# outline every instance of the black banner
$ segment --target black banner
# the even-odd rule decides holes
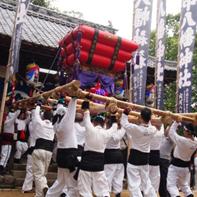
[[[11,46],[11,54],[10,59],[11,57],[10,64],[10,73],[11,75],[17,72],[18,71],[19,59],[19,54],[21,45],[22,33],[22,27],[25,20],[26,15],[30,1],[31,0],[18,0],[18,2],[15,21],[12,37]]]
[[[187,1],[189,0],[183,0],[182,2],[181,17],[180,29],[179,42],[179,53],[178,57],[177,74],[177,112],[182,113],[187,113],[191,111],[192,86],[192,66],[193,66],[192,62],[193,52],[195,41],[196,30],[197,16],[197,0]]]
[[[147,66],[148,52],[150,36],[151,25],[152,5],[152,0],[134,0],[134,7],[133,28],[133,39],[138,45],[139,43],[139,50],[138,50],[140,61],[139,59],[139,64],[135,64],[134,66],[133,81],[133,102],[135,103],[144,105],[145,103],[145,92],[146,88],[147,70]]]
[[[163,93],[164,91],[163,82],[164,84],[164,72],[165,54],[165,48],[166,30],[166,0],[158,0],[157,17],[157,26],[156,45],[156,63],[155,76],[156,94],[156,108],[161,109],[163,109],[164,103],[163,99],[164,95]]]

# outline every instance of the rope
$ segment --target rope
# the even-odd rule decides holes
[[[51,69],[52,69],[58,56],[60,52],[61,48],[59,47],[57,51],[56,55],[50,67],[49,66],[49,71],[47,73],[45,77],[42,85],[40,89],[39,90],[40,92],[41,88],[43,88],[45,84]]]

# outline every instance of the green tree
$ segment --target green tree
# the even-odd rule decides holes
[[[166,46],[165,55],[165,59],[173,61],[175,61],[177,60],[178,48],[179,30],[180,14],[176,14],[178,15],[167,15],[166,20],[166,29],[167,27],[166,34]],[[150,40],[149,55],[154,56],[155,56],[156,50],[155,51],[156,41],[156,31],[152,31],[150,36]]]
[[[164,87],[164,110],[166,110],[170,111],[175,112],[176,108],[175,109],[176,105],[176,93],[175,95],[176,89],[176,83],[175,81],[173,82],[169,83],[171,84],[166,84]]]
[[[170,60],[177,61],[179,36],[180,18],[180,14],[178,14],[174,16],[172,15],[168,15],[166,19],[167,32],[166,33],[166,45],[165,58],[166,60]],[[164,100],[165,110],[175,111],[176,99],[176,93],[175,95],[176,89],[176,79],[174,79],[174,81],[169,84],[166,84],[164,88]],[[192,103],[197,103],[197,36],[196,34],[195,43],[193,57],[193,62],[192,81]],[[150,55],[154,55],[155,53],[155,35],[156,37],[155,31],[151,32],[151,37],[149,53]]]
[[[166,21],[166,48],[165,59],[173,61],[175,61],[177,60],[178,50],[179,31],[180,18],[180,14],[174,15],[170,15],[172,14],[168,15],[167,14]]]
[[[78,18],[81,19],[83,18],[83,14],[81,12],[72,10],[70,11],[63,11],[63,13],[72,17]]]
[[[32,4],[37,5],[43,7],[49,8],[51,3],[53,0],[32,0],[32,2],[31,0]]]
[[[149,54],[151,56],[155,56],[156,48],[156,31],[152,31],[150,35],[150,39]]]
[[[169,15],[166,16],[166,26],[167,32],[166,32],[168,37],[176,37],[174,36],[178,37],[179,35],[179,26],[180,18],[180,14],[174,15],[169,14]]]

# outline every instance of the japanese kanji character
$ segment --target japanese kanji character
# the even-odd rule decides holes
[[[138,30],[137,28],[136,33],[134,37],[134,41],[141,46],[143,46],[147,44],[148,38],[147,39],[145,30],[142,30],[141,33],[139,28]]]
[[[190,10],[192,5],[197,5],[197,0],[183,0],[183,8],[186,8],[186,11],[189,11]]]
[[[192,12],[186,12],[184,16],[183,21],[181,27],[182,30],[183,28],[186,24],[187,22],[188,24],[188,26],[195,26],[196,24],[196,23],[192,18]]]
[[[150,9],[149,11],[148,7],[146,7],[143,9],[137,8],[135,12],[134,27],[137,28],[143,26],[145,26],[148,21],[149,21],[150,15]]]
[[[188,27],[184,33],[182,30],[180,38],[180,42],[181,50],[183,47],[187,47],[191,46],[191,45],[194,41],[195,38],[194,31],[191,27]]]
[[[180,66],[179,64],[180,70],[184,65],[187,69],[189,63],[192,61],[193,52],[188,48],[186,48],[185,51],[185,56],[183,52],[180,54]]]
[[[179,84],[178,84],[180,89],[184,87],[188,87],[191,86],[191,73],[187,70],[189,69],[185,69],[181,72],[180,73],[179,80]]]

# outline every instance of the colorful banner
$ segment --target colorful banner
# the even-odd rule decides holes
[[[151,25],[152,5],[152,0],[134,0],[134,7],[133,14],[134,12],[133,23],[133,39],[138,45],[139,43],[139,49],[138,51],[140,59],[138,63],[136,63],[134,67],[133,80],[133,102],[135,103],[144,105],[145,103],[145,92],[146,86],[147,70],[147,66],[148,52],[150,36]]]
[[[191,111],[192,86],[192,62],[193,52],[195,41],[196,30],[197,20],[197,0],[187,1],[189,0],[183,0],[182,2],[181,15],[180,32],[179,39],[179,53],[178,57],[177,74],[177,112],[182,113],[187,113]]]
[[[165,48],[166,30],[166,0],[158,0],[157,17],[157,25],[156,44],[156,63],[155,76],[156,94],[156,103],[155,101],[156,108],[161,109],[163,109],[164,101],[163,102],[164,97],[164,93],[163,95],[164,89],[163,85],[164,81],[164,72],[165,54]]]
[[[9,63],[10,65],[10,73],[11,75],[17,72],[18,72],[19,58],[19,54],[21,45],[22,31],[22,27],[25,20],[25,19],[29,4],[31,0],[18,0],[16,15],[15,22],[13,30],[11,45],[11,51]]]

